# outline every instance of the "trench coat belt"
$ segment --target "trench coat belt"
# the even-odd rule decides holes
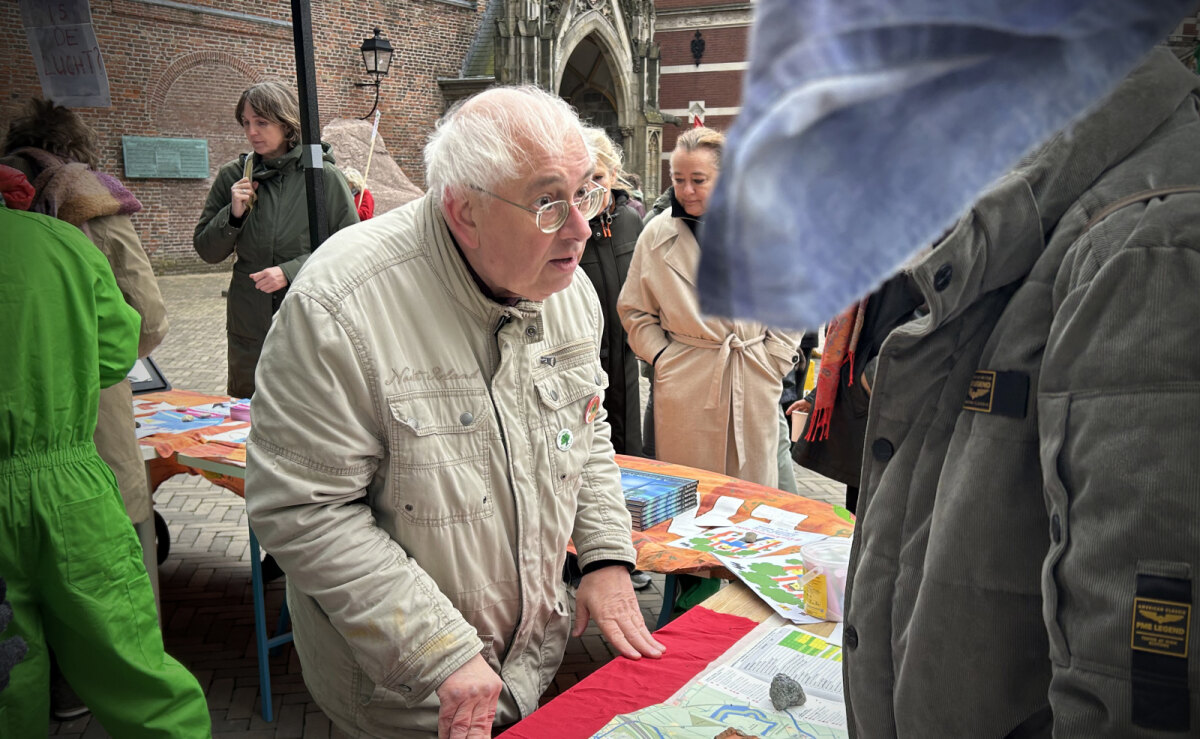
[[[705,406],[706,410],[719,407],[721,390],[727,367],[730,375],[730,407],[734,428],[734,444],[736,461],[740,465],[745,461],[744,446],[744,419],[745,413],[743,376],[744,358],[743,350],[766,341],[766,335],[762,334],[745,340],[733,333],[727,334],[722,342],[718,342],[672,333],[670,339],[698,348],[719,350],[719,354],[714,367]]]

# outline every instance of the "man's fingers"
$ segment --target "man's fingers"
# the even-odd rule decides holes
[[[475,709],[474,715],[470,723],[466,735],[466,739],[490,739],[491,735],[491,729],[494,721],[495,711],[495,707],[494,702],[490,707],[482,703],[477,703]]]
[[[586,605],[577,601],[576,606],[576,611],[575,622],[571,632],[572,637],[577,637],[581,636],[586,628],[590,616]]]
[[[662,656],[665,651],[665,646],[660,642],[656,640],[645,626],[644,623],[639,622],[634,625],[633,632],[627,634],[627,638],[631,645],[639,651],[642,655],[656,659]]]
[[[443,704],[439,713],[439,724],[438,733],[439,739],[490,739],[495,713],[495,702],[484,699],[474,699],[453,705]]]
[[[602,632],[607,640],[624,656],[630,659],[639,659],[643,656],[659,659],[666,648],[651,636],[638,612],[636,617],[606,620],[599,624]]]
[[[604,621],[599,623],[601,631],[607,641],[623,656],[629,659],[637,660],[641,658],[641,653],[631,645],[626,638],[620,625],[614,621]]]

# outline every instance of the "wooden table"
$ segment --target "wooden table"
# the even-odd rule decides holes
[[[722,495],[745,501],[729,519],[735,523],[748,519],[752,510],[762,504],[807,516],[798,530],[845,537],[852,534],[854,517],[844,508],[712,472],[638,457],[615,455],[619,467],[666,474],[698,480],[699,513],[708,512]],[[204,436],[232,429],[249,427],[249,422],[230,421],[221,425],[186,433],[154,435],[141,440],[144,449],[154,450],[147,463],[152,492],[164,481],[180,473],[204,476],[215,484],[244,498],[245,445],[204,441]],[[669,545],[678,538],[668,532],[670,520],[647,530],[632,532],[639,570],[666,574],[659,628],[669,622],[673,613],[677,575],[686,574],[737,580],[713,555]],[[251,528],[249,534],[256,631],[260,656],[260,682],[265,720],[272,720],[268,651],[290,639],[290,633],[267,637],[258,541]],[[764,618],[772,612],[761,600],[737,581],[710,598],[713,610],[733,608],[750,612],[760,608]],[[227,401],[229,397],[175,390],[138,396],[141,403],[166,403],[182,408]],[[833,627],[831,623],[823,634],[815,627],[812,632],[825,637]],[[285,613],[281,615],[278,631],[282,631]]]
[[[708,512],[722,495],[737,498],[745,501],[729,519],[735,523],[746,520],[757,506],[763,504],[806,516],[797,530],[849,538],[853,531],[854,517],[844,508],[720,474],[659,461],[616,454],[617,463],[624,468],[656,472],[698,480],[699,515]],[[661,628],[670,621],[675,599],[676,576],[686,574],[737,580],[713,555],[673,546],[669,543],[679,538],[668,531],[671,522],[667,521],[643,532],[633,531],[633,541],[638,554],[637,565],[640,570],[666,574],[663,603],[657,627]]]

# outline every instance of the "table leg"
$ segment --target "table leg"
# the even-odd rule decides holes
[[[253,604],[260,687],[260,694],[262,705],[262,714],[265,721],[273,722],[273,711],[270,678],[269,651],[265,617],[265,604],[261,566],[260,546],[254,533],[250,528],[249,533]]]
[[[677,586],[677,579],[675,575],[671,574],[667,574],[664,579],[663,594],[663,599],[659,618],[655,629],[661,628],[667,624],[672,620]]]

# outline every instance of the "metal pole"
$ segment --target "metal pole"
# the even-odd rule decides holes
[[[297,73],[297,82],[303,153],[302,157],[305,175],[308,222],[311,250],[315,251],[328,236],[328,228],[324,194],[323,161],[320,132],[310,4],[308,0],[291,0],[292,22]]]

